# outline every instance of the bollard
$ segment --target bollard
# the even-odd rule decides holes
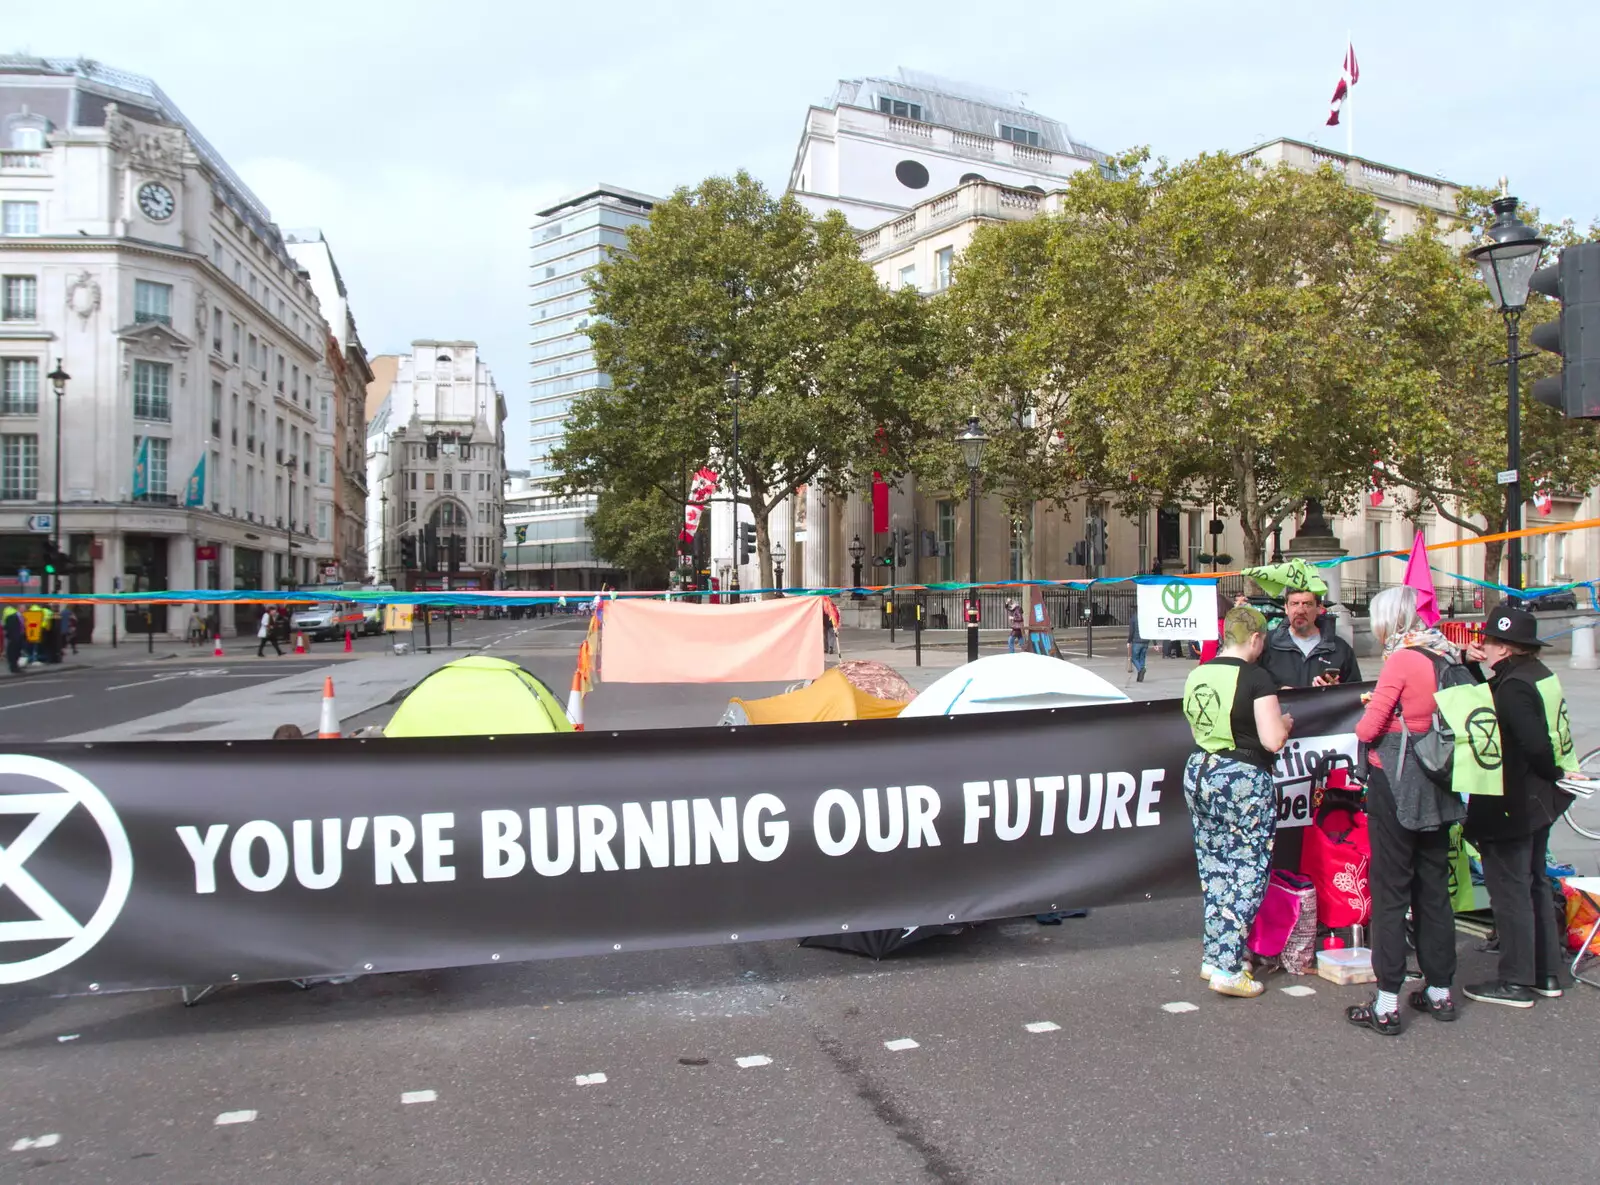
[[[917,593],[915,600],[914,641],[915,665],[919,668],[922,664],[923,594]]]
[[[1574,620],[1570,659],[1569,664],[1572,669],[1593,670],[1600,666],[1600,661],[1597,661],[1595,646],[1595,630],[1597,619],[1590,617],[1581,617]]]

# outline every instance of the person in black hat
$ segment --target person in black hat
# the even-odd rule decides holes
[[[1474,796],[1469,803],[1464,833],[1479,850],[1499,940],[1499,979],[1465,986],[1465,994],[1473,1000],[1524,1009],[1533,1007],[1539,997],[1561,997],[1561,950],[1546,873],[1547,847],[1551,828],[1571,799],[1555,785],[1567,769],[1577,769],[1567,708],[1559,680],[1537,656],[1542,644],[1533,614],[1507,601],[1489,612],[1482,643],[1468,648],[1469,659],[1492,666],[1490,683],[1501,733],[1503,797]]]

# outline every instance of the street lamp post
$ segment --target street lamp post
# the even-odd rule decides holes
[[[56,399],[55,418],[54,499],[52,522],[52,567],[58,563],[55,557],[61,554],[61,521],[62,409],[66,385],[71,376],[63,370],[62,360],[58,357],[55,368],[48,376],[51,382]],[[60,592],[61,573],[56,571],[50,592]]]
[[[858,600],[863,597],[860,591],[862,576],[862,564],[865,551],[865,546],[859,536],[855,535],[848,548],[852,563],[852,581],[853,585],[852,600]]]
[[[775,585],[781,597],[784,587],[784,564],[787,557],[786,550],[780,542],[774,544],[771,550],[775,571]]]
[[[733,512],[732,516],[734,536],[735,561],[732,565],[731,579],[729,583],[732,603],[740,603],[738,540],[739,535],[738,496],[738,487],[740,483],[739,454],[739,370],[736,362],[732,367],[732,459],[731,490]]]
[[[1509,481],[1506,486],[1505,530],[1512,535],[1507,561],[1507,585],[1517,593],[1523,590],[1522,540],[1514,536],[1521,530],[1522,488],[1520,471],[1519,346],[1519,323],[1546,241],[1516,216],[1519,200],[1506,194],[1502,178],[1502,195],[1492,203],[1496,218],[1486,233],[1490,241],[1472,252],[1491,300],[1504,319],[1507,335],[1507,420]]]
[[[978,482],[984,448],[989,438],[982,431],[975,411],[968,419],[966,427],[956,438],[969,474],[969,584],[973,587],[969,590],[972,606],[979,607],[979,600],[977,586],[978,557]],[[979,639],[979,613],[968,613],[968,662],[978,659]]]
[[[386,489],[380,493],[381,516],[380,525],[380,561],[379,568],[380,582],[387,582],[387,549],[388,545],[387,532],[387,508],[388,498]]]

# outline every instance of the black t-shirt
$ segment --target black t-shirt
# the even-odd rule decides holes
[[[1269,674],[1257,664],[1230,657],[1219,657],[1210,661],[1218,665],[1240,668],[1235,696],[1230,715],[1230,724],[1235,743],[1235,750],[1222,754],[1269,770],[1275,762],[1275,756],[1267,751],[1257,729],[1254,708],[1255,701],[1261,698],[1278,696],[1279,689]]]

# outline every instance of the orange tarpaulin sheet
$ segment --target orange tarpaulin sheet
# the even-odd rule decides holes
[[[600,676],[606,683],[694,683],[788,681],[817,678],[824,670],[821,597],[799,597],[732,605],[704,605],[621,599],[606,603],[602,619]]]
[[[880,699],[857,688],[835,667],[804,688],[781,695],[753,700],[735,699],[731,701],[742,706],[750,723],[759,725],[897,717],[908,701]]]

